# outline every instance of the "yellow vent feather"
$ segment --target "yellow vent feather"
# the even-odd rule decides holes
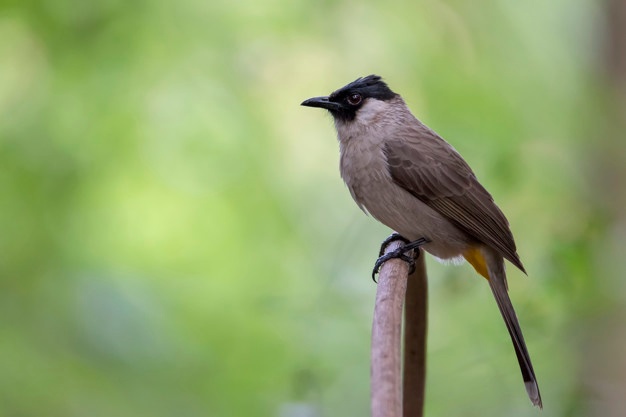
[[[473,248],[468,250],[463,253],[464,258],[474,267],[477,272],[488,280],[489,280],[488,270],[484,256],[479,248]]]

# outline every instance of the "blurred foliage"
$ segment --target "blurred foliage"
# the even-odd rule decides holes
[[[382,74],[421,119],[449,140],[466,158],[509,217],[529,278],[510,268],[511,292],[530,348],[544,398],[546,416],[613,415],[626,387],[626,342],[624,337],[625,283],[617,273],[625,266],[626,216],[613,201],[624,201],[623,114],[603,67],[604,3],[589,1],[428,0],[418,1],[207,1],[147,2],[51,0],[2,0],[0,10],[0,416],[364,416],[369,410],[369,333],[375,288],[368,277],[380,241],[389,231],[358,211],[338,177],[338,150],[329,116],[297,106],[306,97],[328,93],[359,76]],[[427,416],[539,416],[527,400],[509,339],[487,287],[468,267],[443,266],[429,261],[431,292]]]

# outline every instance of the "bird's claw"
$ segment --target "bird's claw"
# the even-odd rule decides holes
[[[395,241],[401,241],[405,244],[409,244],[411,242],[410,241],[398,233],[394,232],[384,240],[381,244],[379,254],[379,258],[383,256],[386,248],[389,244]]]
[[[415,269],[415,262],[414,258],[402,252],[403,247],[397,250],[389,253],[379,257],[375,263],[372,273],[372,278],[375,283],[377,283],[376,279],[376,275],[383,264],[387,261],[391,259],[397,258],[403,260],[408,263],[409,267],[409,275],[413,273]]]
[[[430,240],[425,238],[421,238],[411,242],[407,239],[396,233],[394,233],[386,239],[381,246],[381,251],[379,257],[375,263],[372,273],[372,278],[375,283],[376,281],[376,275],[385,262],[391,259],[397,258],[403,260],[409,264],[409,276],[415,271],[415,261],[420,255],[420,250],[414,252],[414,256],[407,255],[406,253],[410,251],[418,248],[424,244],[430,242]],[[400,240],[406,243],[405,245],[389,253],[384,254],[387,245],[396,240]]]

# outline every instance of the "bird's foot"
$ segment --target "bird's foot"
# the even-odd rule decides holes
[[[380,257],[384,255],[385,250],[389,244],[395,241],[402,241],[405,245],[410,243],[410,240],[404,237],[398,233],[394,232],[384,240],[381,244],[379,254],[378,256]]]
[[[409,264],[409,275],[415,271],[415,260],[420,256],[420,251],[415,251],[414,256],[407,255],[406,253],[415,249],[431,241],[429,239],[423,238],[418,239],[412,242],[397,233],[394,233],[384,240],[381,246],[379,257],[375,263],[372,273],[372,278],[375,283],[376,279],[375,277],[382,265],[387,261],[391,259],[398,258],[403,260]],[[389,253],[383,254],[386,248],[391,242],[399,240],[405,243],[405,245]]]

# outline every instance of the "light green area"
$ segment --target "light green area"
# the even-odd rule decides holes
[[[593,1],[302,1],[136,1],[6,0],[0,3],[0,416],[92,417],[187,416],[305,416],[299,407],[311,407],[317,416],[364,416],[369,414],[369,335],[375,288],[369,277],[379,244],[389,231],[359,211],[338,176],[338,151],[330,116],[298,105],[305,98],[325,94],[362,75],[381,74],[422,120],[451,142],[464,155],[510,219],[529,278],[509,267],[511,291],[534,362],[548,416],[587,416],[595,403],[624,384],[624,373],[611,371],[587,380],[598,339],[613,343],[609,323],[623,323],[624,283],[616,274],[624,264],[624,226],[598,197],[603,156],[624,162],[623,147],[611,144],[609,95],[602,68],[602,9]],[[427,416],[539,416],[527,400],[508,335],[486,285],[468,266],[442,266],[429,259],[430,301]]]

